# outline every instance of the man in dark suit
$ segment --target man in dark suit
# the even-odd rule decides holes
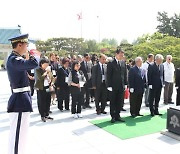
[[[141,116],[143,116],[139,114],[141,106],[142,102],[142,99],[144,91],[146,81],[145,76],[145,70],[141,69],[142,63],[142,58],[140,57],[136,57],[135,60],[135,66],[129,69],[128,79],[130,91],[130,112],[132,117]]]
[[[124,99],[124,95],[125,85],[127,86],[127,71],[126,64],[124,60],[124,51],[120,49],[117,49],[116,52],[115,57],[113,61],[108,63],[107,68],[107,76],[108,90],[111,91],[110,106],[110,114],[112,118],[111,121],[113,124],[115,121],[119,121],[124,122],[124,120],[120,118],[120,113]]]
[[[175,81],[175,86],[177,90],[176,102],[176,106],[180,105],[180,68],[177,68],[176,70],[176,74],[175,78],[176,76]]]
[[[92,83],[91,82],[91,75],[92,63],[90,62],[90,58],[89,54],[85,53],[87,54],[84,54],[84,60],[80,63],[81,65],[80,69],[83,73],[86,79],[86,82],[84,86],[85,87],[85,91],[86,99],[85,103],[83,103],[83,107],[84,109],[87,108],[93,108],[89,105],[90,93],[90,88]]]
[[[162,88],[164,84],[164,68],[162,64],[163,58],[164,57],[160,54],[158,54],[155,56],[155,60],[154,64],[150,65],[148,69],[148,75],[147,73],[148,79],[148,83],[150,91],[149,100],[149,106],[151,114],[151,116],[157,115],[161,115],[158,110],[159,104],[161,93]]]
[[[107,88],[106,84],[107,78],[106,79],[107,75],[107,64],[105,64],[106,62],[106,56],[103,54],[101,54],[99,58],[99,62],[92,68],[92,86],[94,90],[95,88],[95,99],[96,111],[99,116],[101,113],[105,114],[108,113],[104,111],[105,109],[107,98]],[[100,107],[100,103],[101,101],[101,105]]]

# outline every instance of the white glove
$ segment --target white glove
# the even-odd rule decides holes
[[[179,89],[179,87],[174,87],[177,89]]]
[[[133,93],[134,92],[134,88],[130,88],[130,93]]]
[[[125,91],[127,89],[127,85],[125,85]]]
[[[112,91],[112,87],[108,87],[108,89],[107,87],[108,91]]]
[[[152,85],[149,85],[149,89],[152,89]]]

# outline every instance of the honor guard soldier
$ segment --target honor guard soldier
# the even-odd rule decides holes
[[[9,57],[8,56],[7,65],[7,71],[12,93],[8,102],[7,112],[9,113],[10,123],[10,132],[9,141],[8,154],[25,154],[25,149],[27,137],[27,133],[29,125],[29,120],[30,112],[32,112],[32,103],[29,84],[27,71],[33,69],[38,66],[38,63],[35,57],[29,55],[28,50],[27,52],[28,40],[28,34],[23,34],[25,35],[20,35],[9,39],[11,42],[13,50]]]

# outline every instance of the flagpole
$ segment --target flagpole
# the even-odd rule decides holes
[[[80,23],[81,21],[80,25],[81,24],[80,28],[80,32],[81,38],[82,40],[82,9],[81,12],[77,14],[78,18],[78,20],[81,20]]]
[[[82,38],[82,11],[81,13],[81,40]]]

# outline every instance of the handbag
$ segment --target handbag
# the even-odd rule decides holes
[[[126,88],[124,95],[124,99],[128,99],[129,97],[129,88]]]

